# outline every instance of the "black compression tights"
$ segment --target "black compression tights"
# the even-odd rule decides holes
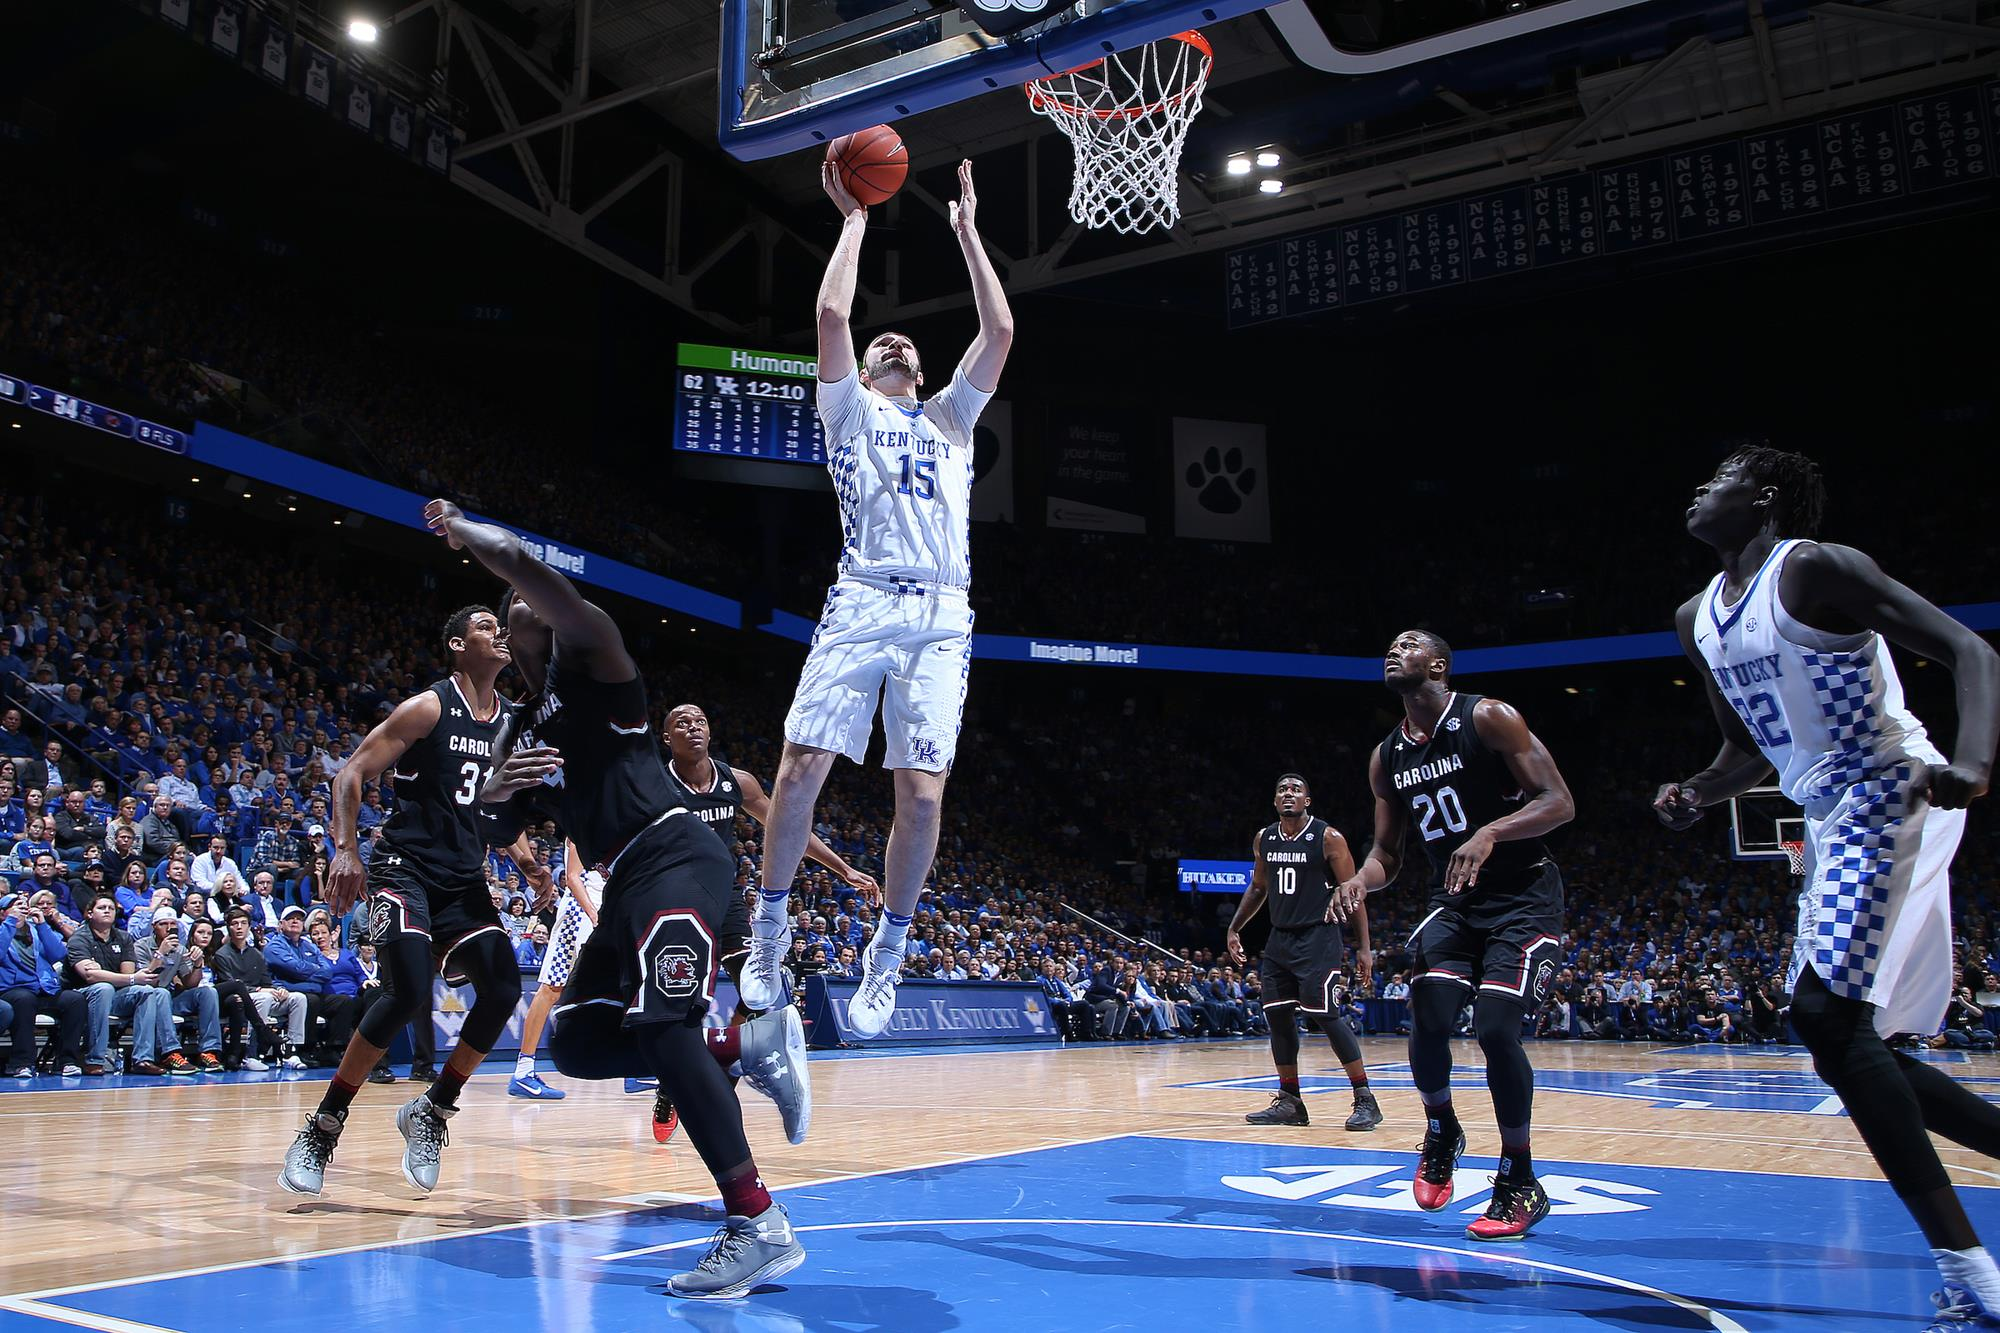
[[[453,968],[467,977],[477,996],[460,1032],[459,1045],[483,1054],[491,1050],[517,1006],[522,992],[518,962],[506,944],[504,934],[495,931],[469,939],[452,953]],[[436,970],[429,942],[420,936],[403,933],[379,952],[388,984],[373,1002],[359,1024],[360,1035],[371,1045],[386,1049],[401,1028],[428,1015],[431,1002],[431,979]]]
[[[1480,993],[1474,1001],[1474,1029],[1486,1059],[1487,1079],[1498,1124],[1507,1130],[1527,1126],[1531,1117],[1534,1074],[1520,1040],[1523,1009],[1518,1001],[1489,993]],[[1412,992],[1412,1030],[1409,1047],[1413,1081],[1428,1100],[1449,1092],[1451,1067],[1450,1037],[1467,996],[1460,984],[1441,980],[1418,980]]]

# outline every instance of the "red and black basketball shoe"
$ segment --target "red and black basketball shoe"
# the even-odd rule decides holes
[[[662,1088],[657,1091],[652,1116],[652,1133],[657,1143],[664,1144],[668,1143],[676,1131],[679,1123],[678,1112],[666,1091]]]
[[[1413,1184],[1414,1199],[1420,1208],[1426,1211],[1437,1211],[1445,1207],[1453,1197],[1455,1168],[1466,1147],[1466,1138],[1461,1128],[1448,1139],[1427,1134],[1419,1150],[1421,1155]]]
[[[1550,1211],[1550,1200],[1544,1188],[1533,1178],[1520,1183],[1510,1182],[1502,1177],[1495,1177],[1491,1202],[1485,1214],[1468,1225],[1467,1234],[1470,1239],[1482,1241],[1504,1241],[1520,1239]]]

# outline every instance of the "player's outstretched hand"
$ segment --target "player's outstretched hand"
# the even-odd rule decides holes
[[[1988,793],[1990,775],[1968,765],[1952,764],[1931,766],[1926,777],[1918,780],[1917,791],[1926,795],[1931,805],[1941,809],[1961,809]]]
[[[539,784],[547,777],[560,771],[563,761],[558,751],[550,746],[533,746],[514,750],[501,765],[493,770],[480,792],[480,800],[489,803],[502,803],[516,793]]]
[[[1335,888],[1325,916],[1325,922],[1345,924],[1354,912],[1360,908],[1367,895],[1367,888],[1358,875],[1342,883]]]
[[[822,183],[825,191],[844,218],[858,214],[865,218],[867,210],[841,183],[838,171],[831,160],[822,163]]]
[[[539,860],[531,859],[520,866],[525,881],[534,892],[529,913],[537,915],[544,911],[554,903],[557,891],[557,883],[550,869]]]
[[[343,917],[366,894],[366,867],[355,848],[338,849],[329,867],[325,891],[326,902],[335,918]]]
[[[972,173],[972,164],[969,158],[961,161],[957,172],[960,191],[960,198],[948,204],[950,225],[955,234],[963,238],[973,236],[976,230],[975,218],[977,202]]]
[[[445,538],[451,549],[458,550],[463,549],[463,543],[452,534],[451,525],[464,517],[461,509],[454,503],[440,498],[431,500],[425,507],[424,518],[426,526],[435,534]]]
[[[1652,806],[1660,821],[1670,829],[1681,831],[1690,827],[1702,817],[1702,811],[1698,803],[1698,793],[1691,783],[1666,783],[1659,788]]]
[[[1232,962],[1240,966],[1246,964],[1247,958],[1239,932],[1231,930],[1226,934],[1226,954]]]
[[[850,868],[849,873],[843,878],[843,882],[855,890],[861,900],[872,908],[879,908],[882,901],[882,893],[879,883],[871,876],[861,871]]]
[[[1496,841],[1485,827],[1473,833],[1453,854],[1448,864],[1445,880],[1446,891],[1450,895],[1456,895],[1476,886],[1479,870],[1492,853]]]
[[[1373,949],[1357,949],[1354,956],[1355,962],[1356,989],[1368,995],[1373,995],[1372,983],[1374,963]]]

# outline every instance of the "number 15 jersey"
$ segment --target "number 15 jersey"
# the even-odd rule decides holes
[[[400,856],[403,869],[412,870],[429,885],[442,889],[483,888],[488,811],[478,802],[478,792],[493,764],[493,747],[503,720],[514,706],[498,697],[491,717],[481,718],[452,677],[429,687],[440,703],[439,717],[429,734],[409,746],[391,770],[396,806],[384,827],[374,860],[380,861],[384,852]]]
[[[909,579],[963,590],[970,585],[969,513],[973,471],[973,430],[991,395],[974,387],[958,369],[945,389],[921,402],[887,397],[863,386],[855,369],[841,379],[817,384],[818,409],[825,432],[829,467],[840,506],[843,540],[838,574],[879,583]]]
[[[1478,739],[1473,713],[1482,696],[1453,692],[1432,736],[1419,740],[1401,722],[1381,744],[1379,754],[1383,775],[1408,811],[1410,826],[1421,839],[1431,866],[1435,901],[1443,902],[1443,884],[1451,857],[1476,830],[1518,810],[1525,797],[1502,756]],[[1538,838],[1496,843],[1474,889],[1452,901],[1489,897],[1489,889],[1504,891],[1549,857],[1544,843]]]

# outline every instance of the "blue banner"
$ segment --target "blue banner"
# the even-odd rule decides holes
[[[201,421],[193,436],[193,457],[200,462],[228,470],[367,515],[423,531],[422,510],[430,498],[278,448]],[[586,583],[731,628],[741,626],[741,605],[735,600],[534,534],[501,520],[472,515],[514,530],[534,556],[581,583]]]
[[[885,1032],[869,1044],[898,1045],[1011,1042],[1060,1042],[1061,1036],[1044,993],[1038,984],[1011,982],[942,982],[905,980],[896,987],[896,1009]],[[858,980],[815,975],[806,978],[804,1012],[810,1046],[828,1048],[858,1042],[847,1022],[847,1007],[859,984]]]
[[[1247,861],[1226,861],[1183,859],[1178,862],[1178,888],[1183,892],[1234,894],[1239,895],[1247,891],[1254,864]]]

